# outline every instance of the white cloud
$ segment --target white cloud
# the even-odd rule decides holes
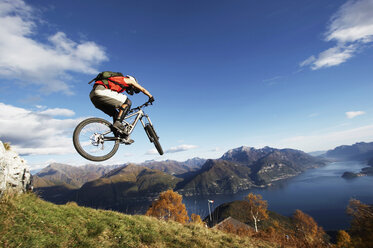
[[[42,114],[38,112],[0,103],[0,140],[7,142],[10,142],[17,152],[23,155],[58,154],[63,154],[74,153],[75,151],[72,144],[72,131],[81,120],[82,119],[56,119],[49,115]],[[73,112],[73,111],[66,109],[61,109],[66,113]]]
[[[144,154],[147,155],[153,155],[158,154],[158,151],[154,148],[149,150]]]
[[[368,43],[373,41],[373,0],[350,0],[340,7],[340,8],[333,16],[330,21],[327,32],[325,34],[325,41],[336,41],[336,45],[322,52],[316,57],[313,55],[304,61],[300,63],[300,67],[310,65],[313,70],[327,67],[336,66],[345,62],[352,57]]]
[[[326,34],[326,40],[328,41],[333,40],[344,43],[360,41],[363,42],[368,42],[372,41],[373,31],[373,0],[360,0],[354,1],[350,0],[343,5],[341,7],[336,14],[332,17],[329,29]]]
[[[48,38],[48,42],[44,43],[33,38],[41,35],[37,33],[37,23],[33,16],[34,10],[21,0],[1,0],[0,5],[0,75],[9,79],[17,79],[25,83],[39,85],[41,90],[45,93],[61,91],[68,94],[72,93],[71,88],[71,84],[64,81],[69,78],[68,71],[74,72],[87,73],[93,74],[97,72],[95,66],[99,63],[107,59],[104,49],[95,43],[90,41],[75,42],[70,39],[62,32],[58,32]]]
[[[345,113],[347,117],[347,118],[351,119],[356,117],[360,115],[364,115],[366,113],[363,111],[350,111]]]
[[[190,150],[195,148],[198,147],[194,145],[190,145],[182,144],[184,145],[175,146],[177,147],[172,147],[166,150],[165,153],[174,153]]]
[[[320,53],[317,59],[312,63],[311,67],[314,71],[315,70],[325,67],[329,67],[338,65],[346,61],[353,56],[356,51],[357,47],[356,45],[351,45],[347,46],[341,45],[342,46],[337,46],[330,48],[325,51]]]
[[[40,112],[37,112],[42,115],[55,116],[63,116],[67,117],[74,116],[75,114],[75,112],[71,110],[62,108],[53,108],[51,109],[47,109]]]

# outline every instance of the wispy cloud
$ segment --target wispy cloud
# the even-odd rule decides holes
[[[95,65],[108,59],[103,48],[92,41],[86,41],[76,42],[68,38],[64,32],[58,32],[48,37],[47,42],[42,42],[33,37],[41,36],[37,32],[37,27],[41,20],[36,20],[34,16],[35,11],[22,0],[14,0],[10,1],[4,0],[0,3],[0,76],[11,79],[17,79],[24,83],[30,83],[39,86],[42,92],[47,93],[61,91],[67,94],[71,94],[71,84],[64,82],[69,78],[68,71],[94,74],[96,72]]]
[[[328,150],[340,145],[347,145],[362,141],[369,142],[373,141],[373,125],[369,125],[356,128],[348,129],[340,131],[335,131],[313,135],[309,135],[290,137],[269,145],[276,147],[283,148],[293,148],[300,149],[305,151]]]
[[[310,118],[311,118],[319,116],[319,113],[312,113],[307,116]]]
[[[220,151],[220,147],[216,147],[214,148],[209,150],[209,151],[214,152]]]
[[[373,0],[350,0],[340,7],[340,8],[332,17],[325,35],[325,41],[336,41],[336,45],[322,52],[317,56],[311,56],[299,64],[300,67],[309,66],[314,70],[338,65],[345,62],[352,57],[367,44],[373,41]]]
[[[300,63],[300,67],[301,67],[312,64],[316,59],[317,58],[313,55],[311,56],[305,60]]]
[[[0,102],[0,140],[7,142],[10,142],[17,152],[23,155],[27,155],[66,154],[75,152],[72,143],[72,131],[81,119],[56,119],[51,115],[47,115],[40,112],[17,107],[9,105]],[[73,113],[73,111],[66,109],[61,109],[65,114],[69,113]],[[46,112],[49,112],[47,108]]]
[[[350,111],[345,113],[347,118],[351,119],[361,115],[363,115],[366,113],[363,111]]]
[[[263,82],[270,82],[278,80],[284,77],[282,76],[276,76],[271,78],[265,79],[264,78]]]
[[[172,147],[166,150],[165,153],[174,153],[190,150],[195,148],[198,147],[194,145],[190,145],[182,144],[184,145],[175,146],[177,147]]]
[[[283,79],[283,76],[275,76],[267,79],[261,80],[269,86],[271,86],[277,84],[280,79]]]

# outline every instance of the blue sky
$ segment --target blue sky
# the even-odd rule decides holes
[[[106,164],[170,159],[183,160],[194,157],[217,158],[229,149],[244,145],[259,148],[266,146],[300,149],[306,151],[327,150],[343,144],[352,144],[359,141],[373,141],[373,62],[373,0],[340,1],[172,1],[42,1],[0,0],[0,126],[0,140],[11,143],[16,151],[25,157],[32,168],[42,167],[51,162],[78,164],[90,163],[75,152],[71,139],[73,129],[82,119],[92,116],[106,117],[91,104],[88,95],[92,87],[87,84],[98,72],[106,70],[119,71],[133,76],[154,95],[156,102],[145,110],[151,117],[166,152],[164,156],[156,155],[140,125],[133,134],[134,144],[122,147]],[[135,107],[148,99],[145,95],[130,97]]]

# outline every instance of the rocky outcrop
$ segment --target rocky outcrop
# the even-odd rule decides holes
[[[25,192],[30,189],[31,185],[31,176],[29,168],[27,165],[26,161],[20,158],[18,154],[10,149],[5,149],[4,145],[0,140],[0,197],[6,192],[17,193],[21,193]]]

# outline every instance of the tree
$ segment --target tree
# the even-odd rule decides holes
[[[325,246],[324,238],[325,234],[324,230],[320,227],[318,227],[318,226],[314,219],[300,210],[296,210],[293,215],[292,219],[295,227],[295,232],[296,236],[300,242],[302,247],[321,247]]]
[[[267,207],[267,201],[263,200],[261,195],[256,195],[252,193],[249,193],[245,198],[245,200],[249,203],[248,208],[249,213],[254,222],[255,227],[255,231],[258,232],[257,223],[263,220],[268,218]]]
[[[203,222],[200,216],[201,215],[199,215],[192,213],[191,216],[191,222],[195,224],[198,224],[203,225]]]
[[[168,190],[161,193],[158,200],[154,201],[151,206],[146,213],[146,215],[151,216],[157,217],[158,219],[169,220],[173,220],[185,224],[189,219],[185,206],[182,202],[182,196],[172,190]]]
[[[347,208],[347,213],[352,216],[351,226],[350,230],[351,238],[352,243],[354,247],[373,247],[373,206],[364,204],[359,201],[355,199],[351,199]]]
[[[337,240],[336,247],[339,248],[346,248],[350,247],[351,243],[351,238],[349,234],[345,231],[343,230],[339,230],[337,236]]]

